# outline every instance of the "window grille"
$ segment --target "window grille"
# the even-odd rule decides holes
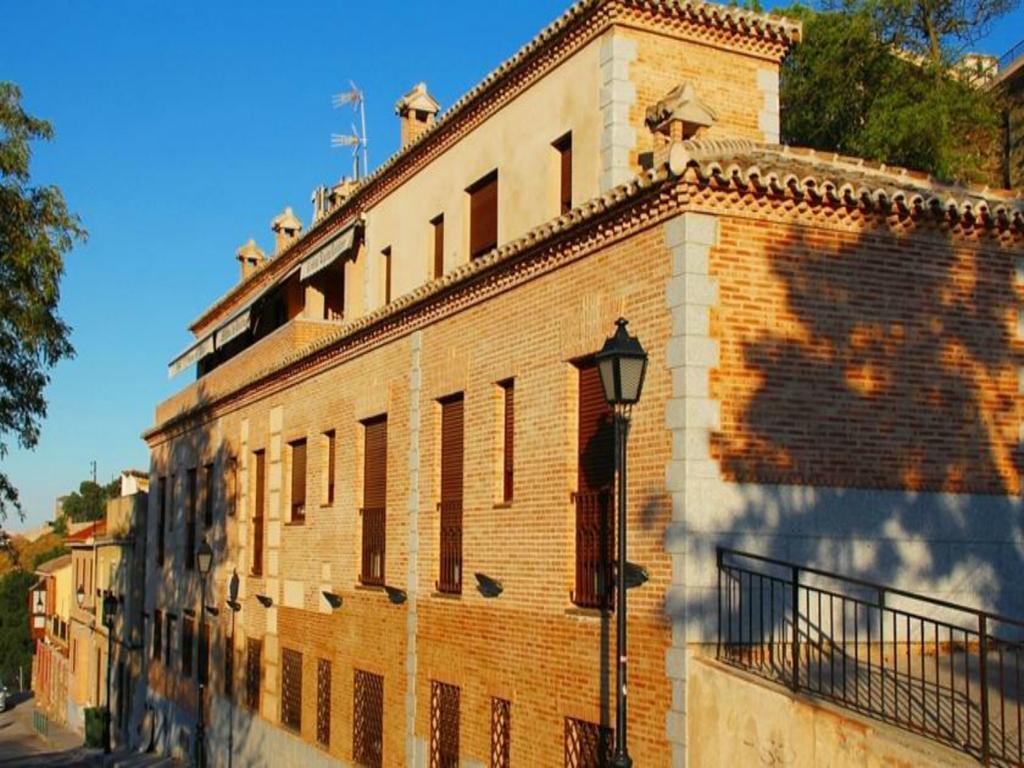
[[[605,768],[610,765],[613,757],[613,733],[611,729],[594,723],[567,717],[565,721],[565,768]]]
[[[291,450],[291,521],[296,522],[301,522],[305,520],[306,505],[307,457],[307,442],[304,438],[290,444]]]
[[[155,610],[153,616],[152,654],[152,658],[160,661],[162,648],[162,634],[163,630],[162,615],[161,610]]]
[[[364,464],[362,524],[362,561],[361,582],[371,585],[383,585],[385,580],[387,456],[387,420],[385,415],[364,422]]]
[[[302,653],[289,649],[282,649],[282,680],[281,721],[283,725],[296,731],[301,731],[302,691]]]
[[[255,476],[255,483],[253,523],[253,539],[252,572],[253,576],[261,576],[263,571],[264,527],[265,477],[265,452],[261,450],[254,453],[256,467]]]
[[[431,681],[430,750],[430,768],[459,768],[459,727],[460,689],[456,686],[435,681]]]
[[[353,757],[356,764],[370,768],[378,768],[382,765],[383,739],[383,676],[355,669],[354,681],[353,752]]]
[[[503,391],[503,421],[502,438],[503,442],[502,459],[502,501],[507,504],[513,500],[514,478],[514,379],[508,379],[500,384]]]
[[[328,747],[330,743],[331,697],[332,666],[330,661],[325,659],[319,659],[317,669],[317,741],[323,746]]]
[[[441,499],[438,507],[440,515],[440,562],[438,591],[456,594],[462,593],[462,542],[464,443],[464,399],[461,393],[442,400],[441,443]]]
[[[510,768],[510,748],[511,702],[498,698],[492,698],[491,725],[491,768]]]
[[[247,644],[246,669],[245,681],[246,685],[246,704],[252,711],[258,711],[260,703],[261,683],[261,666],[262,640],[249,638]]]

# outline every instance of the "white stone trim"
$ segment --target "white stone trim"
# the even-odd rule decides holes
[[[636,89],[629,76],[630,63],[637,59],[637,45],[613,27],[601,41],[599,57],[601,72],[599,103],[602,115],[601,156],[599,186],[602,193],[630,180],[634,174],[630,162],[630,153],[636,148],[636,130],[630,123],[631,108],[636,102]]]
[[[666,286],[666,302],[672,315],[672,331],[665,350],[666,362],[671,374],[673,393],[666,405],[666,427],[672,436],[672,454],[666,466],[665,486],[672,499],[672,522],[665,542],[672,566],[672,581],[666,596],[666,611],[672,621],[672,643],[666,654],[666,672],[672,688],[672,703],[665,722],[667,738],[672,748],[672,766],[680,768],[686,763],[686,577],[687,571],[685,530],[688,507],[697,501],[692,498],[692,478],[718,478],[718,465],[710,457],[710,433],[719,423],[718,403],[709,397],[709,373],[718,363],[718,343],[709,336],[709,314],[718,297],[717,283],[709,275],[710,248],[717,242],[718,220],[712,215],[687,212],[666,223],[664,231],[671,261],[672,275]]]
[[[756,82],[763,99],[763,105],[758,117],[758,124],[763,134],[763,139],[766,143],[777,144],[780,140],[780,116],[779,77],[777,68],[761,68],[756,71]]]
[[[409,397],[410,401],[409,434],[409,502],[407,522],[409,547],[408,556],[406,616],[407,620],[406,695],[406,764],[413,766],[425,766],[426,753],[418,748],[419,742],[416,738],[416,724],[417,642],[418,550],[419,538],[418,519],[419,509],[421,405],[422,376],[421,365],[422,331],[416,331],[411,336],[410,347]]]

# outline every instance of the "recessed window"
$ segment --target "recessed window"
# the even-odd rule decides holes
[[[253,576],[262,576],[263,570],[265,491],[265,450],[260,450],[253,453],[255,465],[255,479],[253,515],[253,541],[251,570]]]
[[[360,578],[365,585],[384,585],[386,542],[387,453],[387,416],[380,416],[363,422],[364,436],[363,505],[362,510],[362,566]]]
[[[284,726],[295,731],[301,731],[302,695],[302,653],[289,649],[282,649],[282,680],[281,721]]]
[[[501,458],[500,466],[501,502],[508,504],[513,500],[514,480],[514,395],[515,391],[513,379],[508,379],[498,384],[501,394],[501,433],[499,437]]]
[[[498,240],[498,172],[495,170],[475,183],[467,189],[470,206],[470,259],[481,257],[496,247]]]
[[[163,629],[162,614],[160,610],[155,610],[153,616],[152,645],[152,658],[155,660],[160,660],[162,649],[162,635]]]
[[[204,472],[205,489],[204,498],[204,528],[208,530],[213,526],[215,491],[215,485],[214,464],[211,463],[204,466]]]
[[[322,476],[324,477],[323,496],[325,505],[333,505],[335,498],[335,476],[336,454],[336,434],[334,430],[330,430],[323,433],[322,451],[324,464]]]
[[[383,278],[383,303],[386,304],[390,303],[392,298],[392,250],[390,246],[381,250],[381,266]]]
[[[261,670],[262,640],[249,638],[247,644],[246,667],[246,706],[253,711],[258,711],[260,703],[261,683]]]
[[[330,743],[331,699],[332,667],[331,661],[322,658],[318,660],[317,673],[317,740],[320,746],[329,747]]]
[[[570,131],[551,145],[556,151],[558,166],[559,190],[559,215],[564,214],[572,210],[572,135]]]
[[[156,562],[157,566],[163,566],[165,561],[167,514],[168,504],[167,506],[168,483],[166,477],[160,477],[158,481],[158,509],[156,555]]]
[[[195,566],[196,538],[196,521],[198,502],[197,470],[193,468],[187,471],[187,491],[188,495],[186,513],[186,537],[185,568],[192,571]]]
[[[431,680],[430,739],[430,766],[459,766],[460,716],[460,689],[456,686]]]
[[[460,393],[441,400],[441,495],[439,507],[440,515],[440,566],[437,587],[440,592],[460,594],[462,585],[462,544],[464,433],[464,396]]]
[[[437,216],[431,220],[432,248],[432,278],[437,279],[444,275],[444,214]]]
[[[383,676],[356,669],[354,673],[353,712],[353,756],[356,763],[369,768],[379,768],[382,764],[383,726]]]
[[[185,617],[182,622],[182,641],[181,664],[182,675],[187,678],[191,678],[193,671],[194,629],[194,619],[189,617]]]
[[[291,521],[298,523],[304,522],[306,509],[306,468],[307,442],[304,438],[290,443],[291,463]]]

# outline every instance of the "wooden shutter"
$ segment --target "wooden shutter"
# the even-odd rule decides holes
[[[564,214],[571,210],[572,206],[572,138],[571,133],[556,141],[554,146],[559,155],[560,187],[560,213]]]
[[[440,215],[431,221],[433,229],[433,277],[438,278],[442,276],[444,272],[444,216]]]
[[[497,246],[498,218],[498,174],[496,170],[468,189],[470,196],[470,258],[478,258]]]
[[[307,443],[304,439],[291,443],[291,505],[293,521],[302,521],[305,517],[307,464],[306,460],[307,450],[306,452]]]
[[[593,492],[610,489],[614,481],[614,433],[611,408],[605,399],[597,368],[592,360],[579,367],[579,421],[578,440],[579,456],[577,489],[580,493]]]
[[[464,399],[462,393],[442,400],[441,472],[441,502],[457,502],[461,504],[463,496],[463,439],[464,428],[463,411]]]
[[[387,448],[387,420],[385,415],[364,422],[365,431],[363,507],[368,508],[386,508]]]
[[[254,453],[256,467],[255,476],[255,498],[253,520],[253,540],[252,573],[256,576],[262,575],[263,565],[265,484],[265,452],[261,450]]]

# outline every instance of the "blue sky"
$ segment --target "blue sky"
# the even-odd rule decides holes
[[[52,517],[54,499],[88,476],[94,459],[102,481],[128,466],[148,468],[148,453],[139,433],[152,424],[155,404],[191,380],[191,370],[168,382],[165,364],[188,343],[187,324],[238,278],[234,251],[251,236],[271,251],[270,221],[287,203],[308,225],[311,189],[351,171],[350,154],[329,148],[329,134],[348,131],[352,112],[332,109],[330,97],[353,80],[366,92],[371,167],[397,149],[398,125],[392,106],[399,96],[422,79],[445,108],[562,11],[570,0],[507,1],[449,0],[445,3],[263,2],[74,2],[22,3],[0,0],[7,33],[0,51],[0,78],[20,84],[26,109],[56,125],[56,141],[35,147],[34,181],[60,185],[91,236],[68,257],[61,314],[72,325],[77,357],[56,367],[48,391],[49,409],[38,448],[31,453],[14,448],[0,466],[21,490],[28,527]],[[1024,10],[1004,19],[977,48],[999,56],[1024,36]]]

